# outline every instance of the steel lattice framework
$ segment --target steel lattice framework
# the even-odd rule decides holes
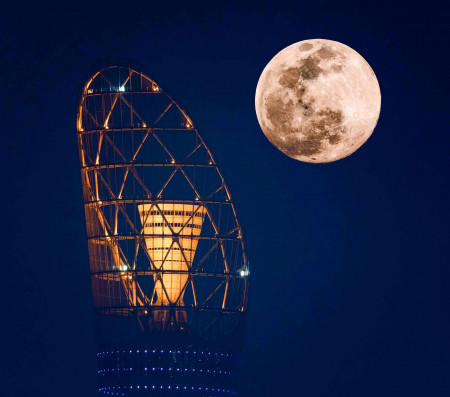
[[[94,303],[96,310],[103,315],[135,317],[137,329],[143,333],[174,331],[195,335],[202,338],[215,338],[233,332],[246,308],[248,279],[249,272],[242,233],[228,188],[210,151],[185,111],[152,79],[133,66],[108,66],[94,73],[84,85],[78,107],[77,126]]]

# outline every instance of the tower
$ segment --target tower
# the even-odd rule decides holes
[[[88,78],[83,87],[79,101],[77,119],[77,131],[87,231],[92,287],[97,322],[99,395],[125,396],[223,396],[236,394],[236,360],[241,349],[243,321],[246,308],[249,270],[241,230],[228,188],[210,151],[186,113],[154,80],[130,63],[114,62],[100,68]]]

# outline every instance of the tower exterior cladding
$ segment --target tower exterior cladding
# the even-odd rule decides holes
[[[100,68],[88,78],[83,87],[78,106],[77,129],[94,305],[97,318],[99,394],[113,396],[224,396],[236,394],[236,361],[242,346],[243,321],[246,308],[249,271],[242,234],[228,188],[211,153],[186,113],[158,84],[138,67],[116,62]]]

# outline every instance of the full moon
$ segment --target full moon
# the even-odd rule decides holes
[[[364,144],[373,132],[380,114],[381,96],[379,85],[375,74],[363,57],[351,48],[339,42],[321,39],[312,39],[295,43],[280,51],[267,65],[260,76],[256,90],[255,99],[256,113],[261,129],[272,144],[289,157],[305,162],[314,163],[327,163],[347,157]]]

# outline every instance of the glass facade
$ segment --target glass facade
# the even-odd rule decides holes
[[[235,395],[233,372],[234,368],[234,358],[232,354],[219,352],[208,349],[163,349],[159,348],[152,348],[122,350],[115,350],[98,353],[99,390],[101,394],[122,396],[153,395],[206,396],[218,396]]]

